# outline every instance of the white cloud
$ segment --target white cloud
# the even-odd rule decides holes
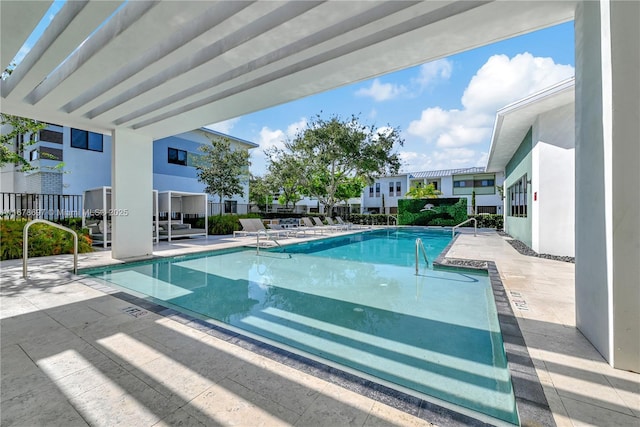
[[[231,119],[206,126],[204,127],[222,133],[229,134],[235,125],[240,119],[240,117]]]
[[[510,59],[505,55],[494,55],[481,67],[471,80],[462,97],[462,103],[467,110],[495,113],[496,110],[514,101],[536,92],[574,75],[575,69],[569,65],[555,64],[552,58],[535,57],[527,52],[515,56]]]
[[[370,87],[368,88],[361,88],[356,93],[357,96],[367,96],[372,98],[376,101],[384,101],[396,98],[407,92],[407,88],[405,86],[388,83],[381,83],[379,79],[374,79]]]
[[[442,80],[448,80],[451,76],[453,64],[449,59],[440,59],[421,65],[419,72],[419,77],[413,80],[422,90]]]
[[[267,163],[265,151],[274,148],[283,149],[287,141],[292,139],[296,136],[298,132],[306,128],[308,123],[307,118],[303,117],[301,119],[288,125],[285,130],[279,129],[271,129],[265,126],[260,130],[257,142],[260,145],[258,149],[251,150],[251,159],[252,163],[251,168],[252,173],[259,175],[265,175]]]
[[[434,144],[437,148],[449,150],[439,152],[444,156],[452,153],[463,154],[449,149],[469,146],[489,141],[495,114],[498,109],[558,82],[574,75],[574,68],[569,65],[556,64],[551,58],[535,57],[527,52],[510,58],[505,55],[494,55],[485,63],[471,79],[461,99],[463,109],[444,110],[439,107],[434,107],[423,110],[419,119],[411,121],[407,130],[408,134],[419,137],[428,144]],[[478,166],[477,162],[470,166]],[[454,162],[452,167],[457,167]]]
[[[289,125],[286,132],[287,137],[292,138],[296,136],[299,132],[307,128],[308,122],[306,118],[302,117],[300,120]]]

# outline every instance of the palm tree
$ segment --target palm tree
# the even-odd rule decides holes
[[[423,187],[413,186],[405,195],[406,197],[416,199],[428,199],[437,198],[443,193],[436,189],[433,184],[429,184]]]

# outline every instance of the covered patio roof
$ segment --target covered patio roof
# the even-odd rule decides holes
[[[9,77],[1,83],[2,112],[104,133],[117,129],[131,130],[155,139],[179,133],[404,68],[573,19],[576,1],[527,1],[521,2],[469,1],[359,1],[337,2],[303,1],[67,1],[33,45]],[[46,14],[50,1],[4,1],[0,2],[2,67],[7,67],[28,38],[40,18]]]

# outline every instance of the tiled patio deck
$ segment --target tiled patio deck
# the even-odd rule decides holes
[[[133,425],[137,426],[172,425],[254,425],[342,426],[429,425],[420,411],[406,412],[384,403],[382,398],[374,399],[340,386],[330,372],[301,371],[294,363],[285,364],[228,335],[212,333],[158,314],[90,286],[91,280],[74,276],[64,271],[70,267],[70,256],[30,260],[30,282],[22,281],[20,261],[1,262],[1,400],[0,425],[9,426]],[[449,252],[448,257],[495,260],[558,425],[636,426],[640,425],[640,375],[612,369],[574,327],[573,264],[521,256],[494,232],[460,236]],[[156,246],[158,256],[234,246],[250,240],[225,238],[183,241]],[[79,256],[81,268],[111,262],[108,251]]]

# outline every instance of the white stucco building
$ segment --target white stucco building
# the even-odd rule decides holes
[[[6,165],[0,171],[0,193],[19,193],[76,196],[82,195],[86,190],[111,185],[112,169],[112,136],[79,129],[50,124],[46,128],[38,133],[35,143],[26,147],[23,155],[35,169],[27,172],[21,172],[19,168],[13,165]],[[176,191],[190,193],[204,193],[205,184],[198,181],[194,164],[202,153],[199,149],[201,145],[209,143],[209,137],[229,139],[232,149],[248,150],[257,147],[257,144],[227,135],[205,128],[195,130],[155,140],[153,150],[153,189],[160,191]],[[248,179],[244,184],[243,193],[223,202],[225,211],[243,213],[248,207]],[[220,200],[217,196],[209,196],[213,209],[218,209]]]
[[[425,186],[431,184],[442,193],[439,197],[445,198],[456,197],[463,197],[467,199],[468,214],[474,214],[473,199],[475,197],[475,213],[502,214],[502,197],[499,190],[503,182],[503,171],[491,172],[486,172],[484,167],[467,168],[402,173],[397,175],[376,178],[374,182],[365,188],[361,197],[361,212],[366,213],[382,213],[393,214],[397,213],[398,200],[403,199],[410,188],[417,186]]]
[[[522,241],[538,253],[567,256],[575,256],[575,240],[574,236],[575,218],[575,80],[571,78],[504,107],[497,112],[487,170],[505,174],[504,189],[505,198],[504,221],[505,231],[515,238]]]

